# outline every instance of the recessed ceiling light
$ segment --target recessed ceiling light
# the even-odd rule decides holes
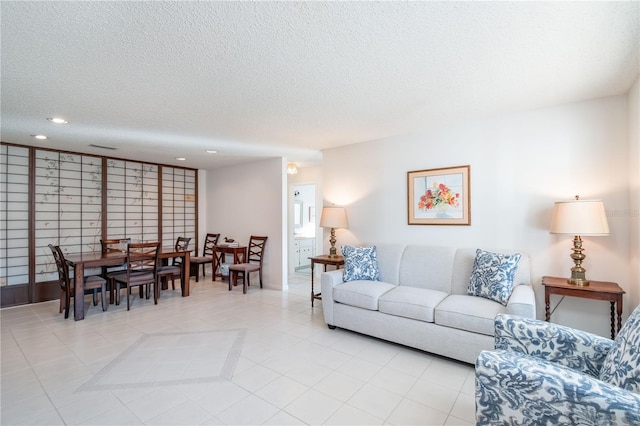
[[[35,138],[41,140],[46,140],[47,138],[47,136],[46,135],[38,134],[36,135],[31,135]]]
[[[58,124],[68,124],[68,121],[62,118],[56,117],[51,117],[53,118],[46,118],[53,123]]]
[[[187,159],[184,157],[176,157],[175,159],[179,161],[184,161]]]
[[[217,150],[206,150],[207,153],[212,154],[216,154],[217,152]]]

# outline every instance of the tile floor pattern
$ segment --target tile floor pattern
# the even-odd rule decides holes
[[[344,330],[329,330],[323,320],[321,302],[310,308],[310,275],[298,274],[290,278],[288,292],[251,287],[245,296],[239,288],[229,293],[225,284],[208,280],[191,281],[191,297],[181,298],[178,291],[164,291],[156,307],[151,300],[135,298],[129,313],[125,305],[111,305],[106,313],[88,303],[85,321],[65,320],[55,301],[1,310],[1,402],[0,425],[185,425],[260,424],[277,425],[300,424],[357,425],[471,425],[474,421],[474,367]]]

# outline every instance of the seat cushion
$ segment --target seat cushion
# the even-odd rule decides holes
[[[212,256],[198,256],[196,257],[190,257],[190,263],[199,264],[213,263],[212,262]]]
[[[336,302],[369,310],[378,310],[378,303],[379,297],[397,286],[396,285],[377,281],[371,281],[359,280],[357,281],[351,281],[340,284],[334,287],[333,292],[333,297]]]
[[[434,309],[448,294],[441,291],[417,288],[406,286],[397,286],[379,297],[379,311],[385,313],[409,318],[427,322],[434,322]]]
[[[377,260],[376,246],[362,247],[357,247],[346,245],[342,245],[342,252],[345,260],[343,281],[368,280],[379,281],[380,277]]]
[[[241,264],[233,264],[229,266],[229,271],[246,272],[260,271],[260,265],[258,264],[247,263],[243,263]]]
[[[435,323],[440,325],[492,336],[494,335],[494,318],[499,313],[505,313],[506,309],[502,304],[480,297],[464,295],[448,295],[435,309]]]
[[[179,275],[181,272],[181,268],[178,266],[161,266],[163,267],[159,267],[157,273],[160,275]]]
[[[629,318],[616,337],[613,346],[605,358],[600,373],[601,380],[633,392],[640,394],[640,307],[637,307]]]
[[[470,281],[467,294],[491,299],[506,306],[514,286],[514,277],[521,255],[518,253],[511,255],[499,254],[477,249]]]

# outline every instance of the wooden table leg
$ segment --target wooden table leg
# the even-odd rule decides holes
[[[76,321],[84,319],[84,266],[82,262],[78,262],[75,266],[74,271],[75,282],[74,289],[74,318]],[[104,293],[101,297],[105,297]]]
[[[616,298],[617,318],[617,331],[619,332],[622,327],[622,309],[623,311],[622,302],[622,295],[618,295]]]
[[[183,259],[182,272],[181,282],[182,292],[182,297],[188,297],[190,292],[190,252],[186,252]]]
[[[611,327],[611,338],[614,339],[615,337],[615,302],[611,300],[610,305]]]
[[[311,260],[311,302],[312,308],[314,305],[314,266],[315,264],[313,260]]]
[[[549,322],[550,320],[550,292],[548,287],[545,287],[545,321]]]

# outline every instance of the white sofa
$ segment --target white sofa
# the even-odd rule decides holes
[[[375,244],[380,281],[360,280],[343,282],[343,270],[324,272],[321,276],[322,306],[325,320],[329,328],[343,328],[469,363],[474,363],[481,350],[494,350],[494,318],[499,313],[535,318],[535,297],[530,283],[531,277],[529,256],[522,252],[513,281],[514,287],[506,306],[488,298],[466,295],[477,252],[475,248],[456,248],[415,245]],[[482,248],[486,250],[509,255],[517,251]]]

